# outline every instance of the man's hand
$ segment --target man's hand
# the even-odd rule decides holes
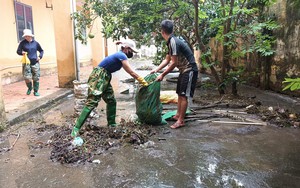
[[[162,81],[164,77],[161,73],[156,79],[156,81]]]
[[[156,73],[158,71],[155,69],[151,71],[150,74]]]

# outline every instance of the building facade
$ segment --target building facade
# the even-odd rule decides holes
[[[20,62],[21,56],[17,55],[16,51],[23,34],[23,29],[32,29],[34,37],[41,45],[44,51],[44,56],[40,63],[41,74],[49,74],[57,71],[59,87],[73,87],[73,81],[77,79],[81,63],[91,63],[95,66],[108,54],[116,51],[116,45],[110,40],[104,39],[101,34],[101,24],[100,20],[96,20],[93,30],[95,37],[86,44],[82,44],[78,41],[74,41],[74,20],[71,19],[71,14],[81,7],[80,0],[47,0],[43,1],[29,0],[3,0],[0,7],[0,16],[3,28],[0,31],[2,38],[0,45],[0,66],[1,86],[22,80],[22,66]],[[2,88],[0,90],[0,119],[5,118]]]

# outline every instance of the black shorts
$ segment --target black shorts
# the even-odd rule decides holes
[[[198,71],[188,71],[179,75],[177,83],[176,93],[180,96],[193,97],[193,96],[196,86],[198,75]]]

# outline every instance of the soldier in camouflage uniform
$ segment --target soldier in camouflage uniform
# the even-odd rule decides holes
[[[143,86],[147,86],[148,84],[144,79],[134,72],[128,62],[128,58],[132,58],[133,54],[138,52],[135,48],[135,43],[131,40],[128,39],[122,42],[116,42],[121,45],[121,50],[103,59],[98,66],[99,67],[94,68],[92,72],[89,77],[88,82],[89,87],[87,100],[83,109],[81,113],[76,122],[71,134],[72,137],[76,137],[80,129],[91,112],[98,104],[102,98],[106,104],[106,111],[108,126],[116,126],[116,120],[115,122],[116,112],[116,100],[114,96],[114,92],[111,83],[112,73],[118,71],[123,67],[126,72],[139,81]]]

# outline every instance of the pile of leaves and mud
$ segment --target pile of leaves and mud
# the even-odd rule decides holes
[[[277,126],[282,127],[291,127],[300,128],[300,114],[288,109],[276,106],[266,106],[262,105],[262,102],[258,100],[255,96],[251,97],[242,96],[242,95],[235,96],[228,94],[222,96],[215,94],[209,93],[202,93],[199,97],[194,97],[194,101],[199,107],[199,109],[219,108],[226,109],[238,109],[247,112],[250,116],[250,114],[254,114],[258,117],[263,121],[268,123],[268,124]]]
[[[118,127],[96,127],[84,126],[80,132],[80,136],[84,141],[81,146],[77,146],[72,143],[73,138],[70,137],[71,130],[69,127],[65,126],[58,128],[50,139],[50,143],[49,143],[52,148],[50,159],[55,162],[66,163],[74,163],[81,164],[87,162],[93,162],[94,156],[109,153],[108,149],[124,146],[126,145],[137,146],[144,144],[148,142],[150,137],[156,134],[156,129],[151,126],[146,125],[142,125],[131,122],[127,122],[123,119]]]
[[[269,123],[269,124],[278,126],[283,127],[289,127],[294,126],[292,127],[299,128],[300,126],[300,114],[292,112],[291,112],[287,109],[282,108],[278,107],[274,107],[270,106],[268,107],[260,105],[259,106],[255,105],[250,105],[246,107],[246,111],[250,114],[256,114],[260,116],[262,120]]]

